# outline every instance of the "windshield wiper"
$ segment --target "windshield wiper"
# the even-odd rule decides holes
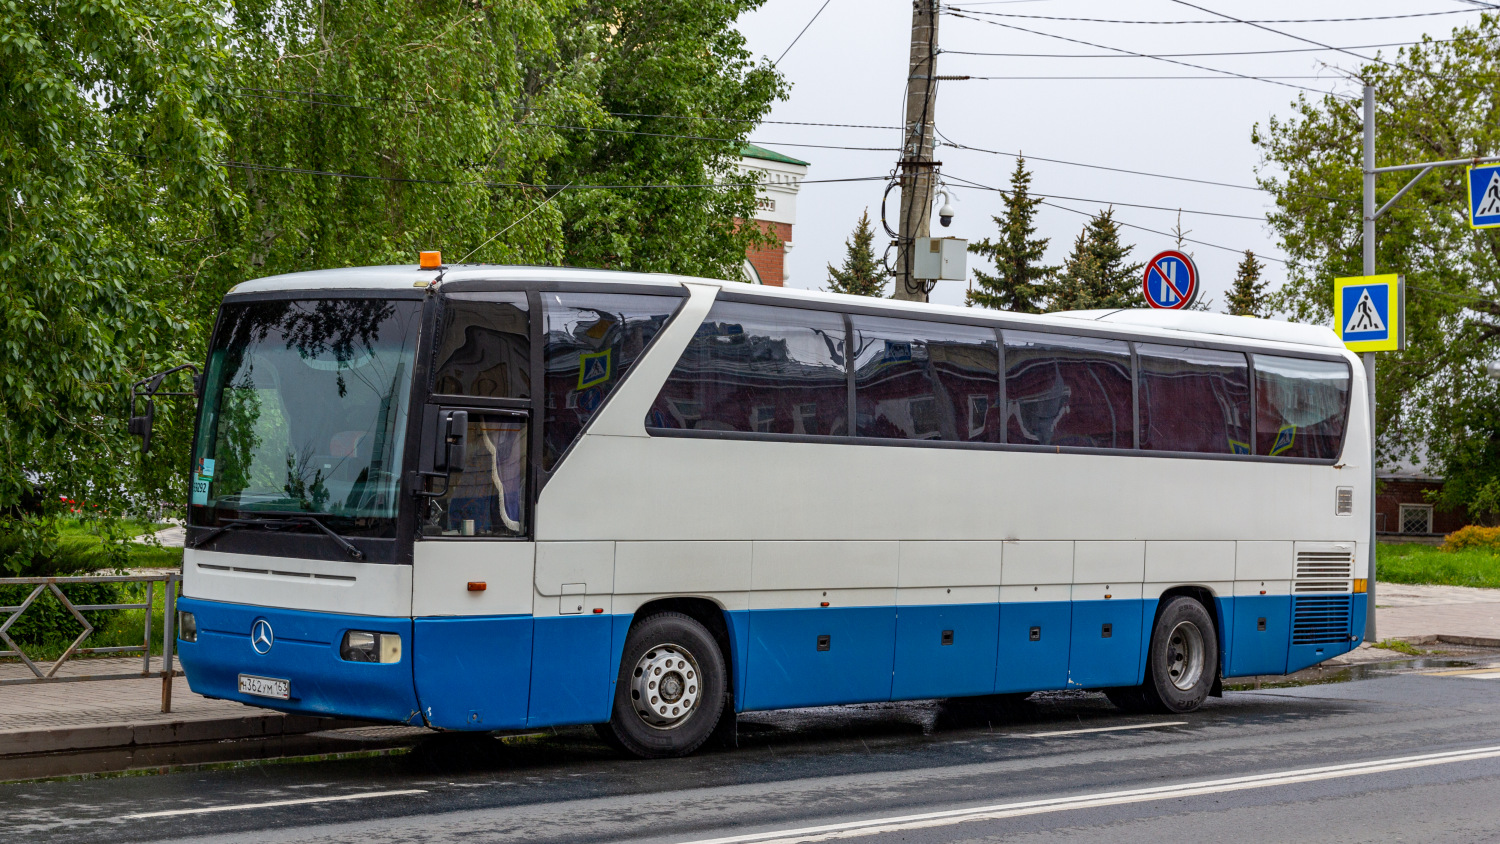
[[[313,525],[356,560],[364,560],[365,554],[345,538],[329,528],[320,519],[331,517],[331,514],[276,511],[261,511],[266,515],[272,515],[278,518],[224,519],[221,524],[199,538],[191,546],[197,548],[231,529],[254,526],[274,530],[278,530],[285,526],[298,525]]]

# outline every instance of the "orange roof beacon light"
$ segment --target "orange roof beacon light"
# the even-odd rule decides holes
[[[419,251],[419,268],[425,270],[433,270],[442,268],[441,252],[437,251]]]

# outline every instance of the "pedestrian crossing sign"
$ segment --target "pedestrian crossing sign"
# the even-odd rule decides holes
[[[1404,279],[1398,274],[1342,278],[1335,279],[1334,328],[1349,349],[1356,352],[1395,351],[1405,349],[1404,314]]]
[[[1485,228],[1500,227],[1500,162],[1491,164],[1473,165],[1468,168],[1468,182],[1470,201],[1470,223],[1473,228]]]

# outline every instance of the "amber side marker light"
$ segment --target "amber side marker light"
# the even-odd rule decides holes
[[[1358,594],[1367,592],[1367,579],[1354,579],[1353,584],[1353,592]]]
[[[487,582],[480,581],[476,582],[470,581],[472,582],[467,582],[467,591],[474,592],[479,592],[486,591],[487,587]]]
[[[424,270],[439,269],[443,266],[440,251],[421,251],[419,254],[419,267]]]

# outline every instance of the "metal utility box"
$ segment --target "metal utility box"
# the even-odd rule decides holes
[[[966,279],[966,268],[967,240],[956,238],[939,238],[921,237],[916,238],[913,249],[913,278],[921,280],[947,280],[962,281]]]

